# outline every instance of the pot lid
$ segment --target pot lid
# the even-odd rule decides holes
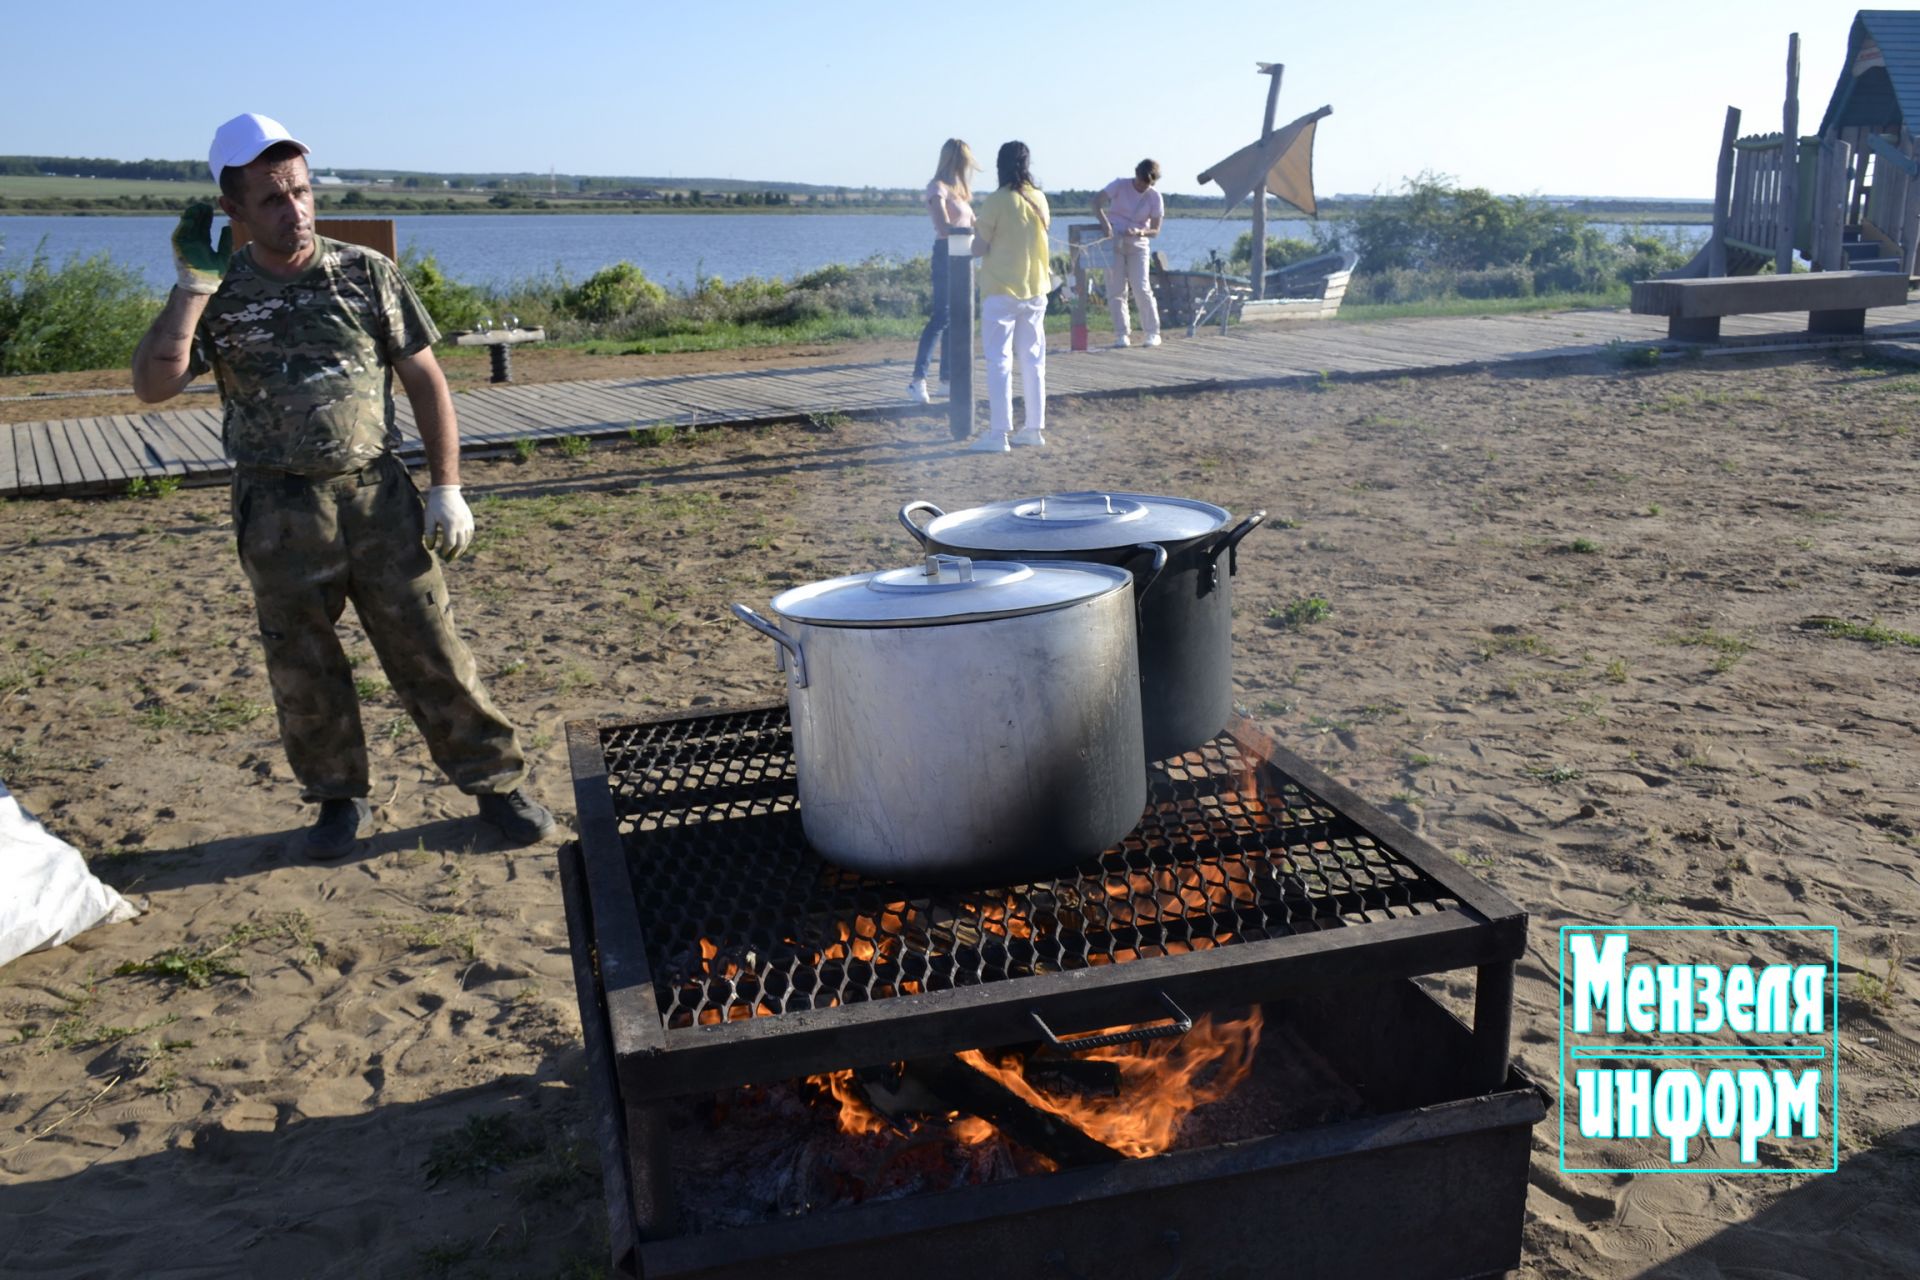
[[[924,529],[929,538],[946,545],[992,551],[1090,551],[1149,542],[1178,545],[1224,528],[1232,520],[1228,510],[1196,500],[1117,492],[1083,491],[1012,500],[938,516]]]
[[[1027,564],[930,554],[922,564],[872,573],[851,575],[795,587],[775,597],[770,604],[777,613],[797,622],[831,626],[903,626],[965,622],[1049,611],[1073,605],[1131,585],[1131,574],[1117,567],[1067,561]]]

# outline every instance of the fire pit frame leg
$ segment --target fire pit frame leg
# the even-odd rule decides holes
[[[1476,976],[1470,1087],[1483,1092],[1497,1091],[1505,1086],[1509,1074],[1512,1007],[1516,968],[1515,962],[1508,961],[1480,965]]]
[[[643,1241],[669,1238],[678,1233],[677,1213],[672,1190],[667,1121],[661,1104],[629,1105],[625,1107],[629,1138],[628,1161],[631,1204],[638,1238]]]

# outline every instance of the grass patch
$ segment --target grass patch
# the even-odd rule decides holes
[[[180,983],[195,989],[205,989],[221,978],[245,977],[247,973],[225,954],[239,943],[232,937],[218,946],[197,948],[183,947],[169,948],[145,960],[124,962],[113,970],[114,976],[140,976]]]
[[[556,441],[556,448],[563,457],[575,460],[585,458],[590,450],[590,441],[585,436],[565,436]]]
[[[478,958],[478,937],[481,929],[477,923],[453,912],[433,912],[426,919],[400,924],[391,931],[405,942],[411,950],[442,951],[469,964]]]
[[[512,449],[518,461],[523,462],[529,462],[535,456],[538,446],[538,441],[531,438],[522,438],[512,441]]]
[[[1715,654],[1711,668],[1718,673],[1729,670],[1738,660],[1752,649],[1752,644],[1745,640],[1717,632],[1709,627],[1677,636],[1677,643],[1685,646],[1704,647],[1711,649]]]
[[[148,499],[164,498],[175,493],[181,488],[181,478],[177,476],[164,475],[152,477],[140,476],[131,478],[126,485],[126,496],[133,498]]]
[[[1585,537],[1577,537],[1568,544],[1566,549],[1571,553],[1586,555],[1597,554],[1601,549],[1599,544]]]
[[[1289,629],[1301,629],[1325,620],[1333,614],[1333,608],[1325,598],[1319,595],[1291,599],[1286,605],[1268,608],[1267,619]]]
[[[1549,765],[1538,764],[1526,766],[1525,770],[1528,776],[1546,782],[1550,785],[1556,785],[1577,780],[1582,776],[1582,771],[1576,767],[1568,765]]]
[[[539,1144],[520,1132],[507,1114],[471,1115],[461,1128],[440,1135],[431,1142],[429,1154],[422,1166],[430,1187],[454,1178],[480,1180],[534,1154],[540,1149]]]
[[[1814,630],[1831,637],[1858,640],[1878,646],[1897,645],[1920,649],[1920,635],[1883,626],[1876,620],[1864,624],[1833,618],[1813,619],[1810,624]]]
[[[1621,658],[1616,658],[1609,662],[1604,671],[1604,677],[1609,683],[1618,684],[1624,684],[1628,678],[1628,669],[1625,660]]]
[[[1659,347],[1627,342],[1618,338],[1608,340],[1604,353],[1606,359],[1620,368],[1652,368],[1660,364],[1661,352]]]
[[[202,708],[179,708],[156,699],[140,710],[135,722],[145,728],[155,730],[175,729],[191,735],[213,735],[225,733],[244,726],[267,712],[268,705],[232,694],[220,694]]]
[[[1515,631],[1498,633],[1478,647],[1482,659],[1490,659],[1496,656],[1519,654],[1542,656],[1551,655],[1552,649],[1536,635]]]
[[[1904,940],[1896,939],[1885,961],[1883,973],[1875,974],[1869,962],[1854,974],[1848,991],[1851,998],[1876,1013],[1884,1014],[1891,1010],[1902,989],[1902,969],[1907,954]]]

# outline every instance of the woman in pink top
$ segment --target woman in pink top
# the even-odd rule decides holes
[[[1164,216],[1164,199],[1154,187],[1161,175],[1157,161],[1146,159],[1137,164],[1134,177],[1116,179],[1095,196],[1092,207],[1113,243],[1113,265],[1107,273],[1107,294],[1115,332],[1114,347],[1124,348],[1130,345],[1127,293],[1130,288],[1139,308],[1146,346],[1161,345],[1158,309],[1149,280],[1150,239],[1159,232]]]
[[[932,313],[921,334],[908,392],[911,401],[922,405],[931,402],[926,383],[934,341],[947,329],[949,310],[947,235],[954,230],[970,229],[975,222],[968,176],[979,168],[966,142],[950,137],[942,147],[935,177],[926,186],[926,200],[936,237],[932,254]],[[940,356],[940,383],[948,383],[948,344],[942,342]]]

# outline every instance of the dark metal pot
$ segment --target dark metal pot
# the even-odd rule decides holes
[[[922,566],[844,577],[793,588],[770,602],[777,623],[738,603],[732,612],[774,641],[787,671],[801,821],[810,845],[830,862],[883,879],[957,884],[1020,883],[1099,854],[1136,826],[1147,803],[1133,599],[1126,572],[1098,563],[1019,564],[930,555]]]
[[[898,519],[928,552],[1017,561],[1080,560],[1129,568],[1135,575],[1144,744],[1147,760],[1165,760],[1203,744],[1221,731],[1232,714],[1231,589],[1239,543],[1266,518],[1262,509],[1234,525],[1227,509],[1194,500],[1127,493],[1083,492],[1007,501],[948,514],[924,500],[903,505]],[[1156,574],[1152,565],[1164,549],[1165,565]],[[916,515],[933,517],[924,527],[915,522]]]

